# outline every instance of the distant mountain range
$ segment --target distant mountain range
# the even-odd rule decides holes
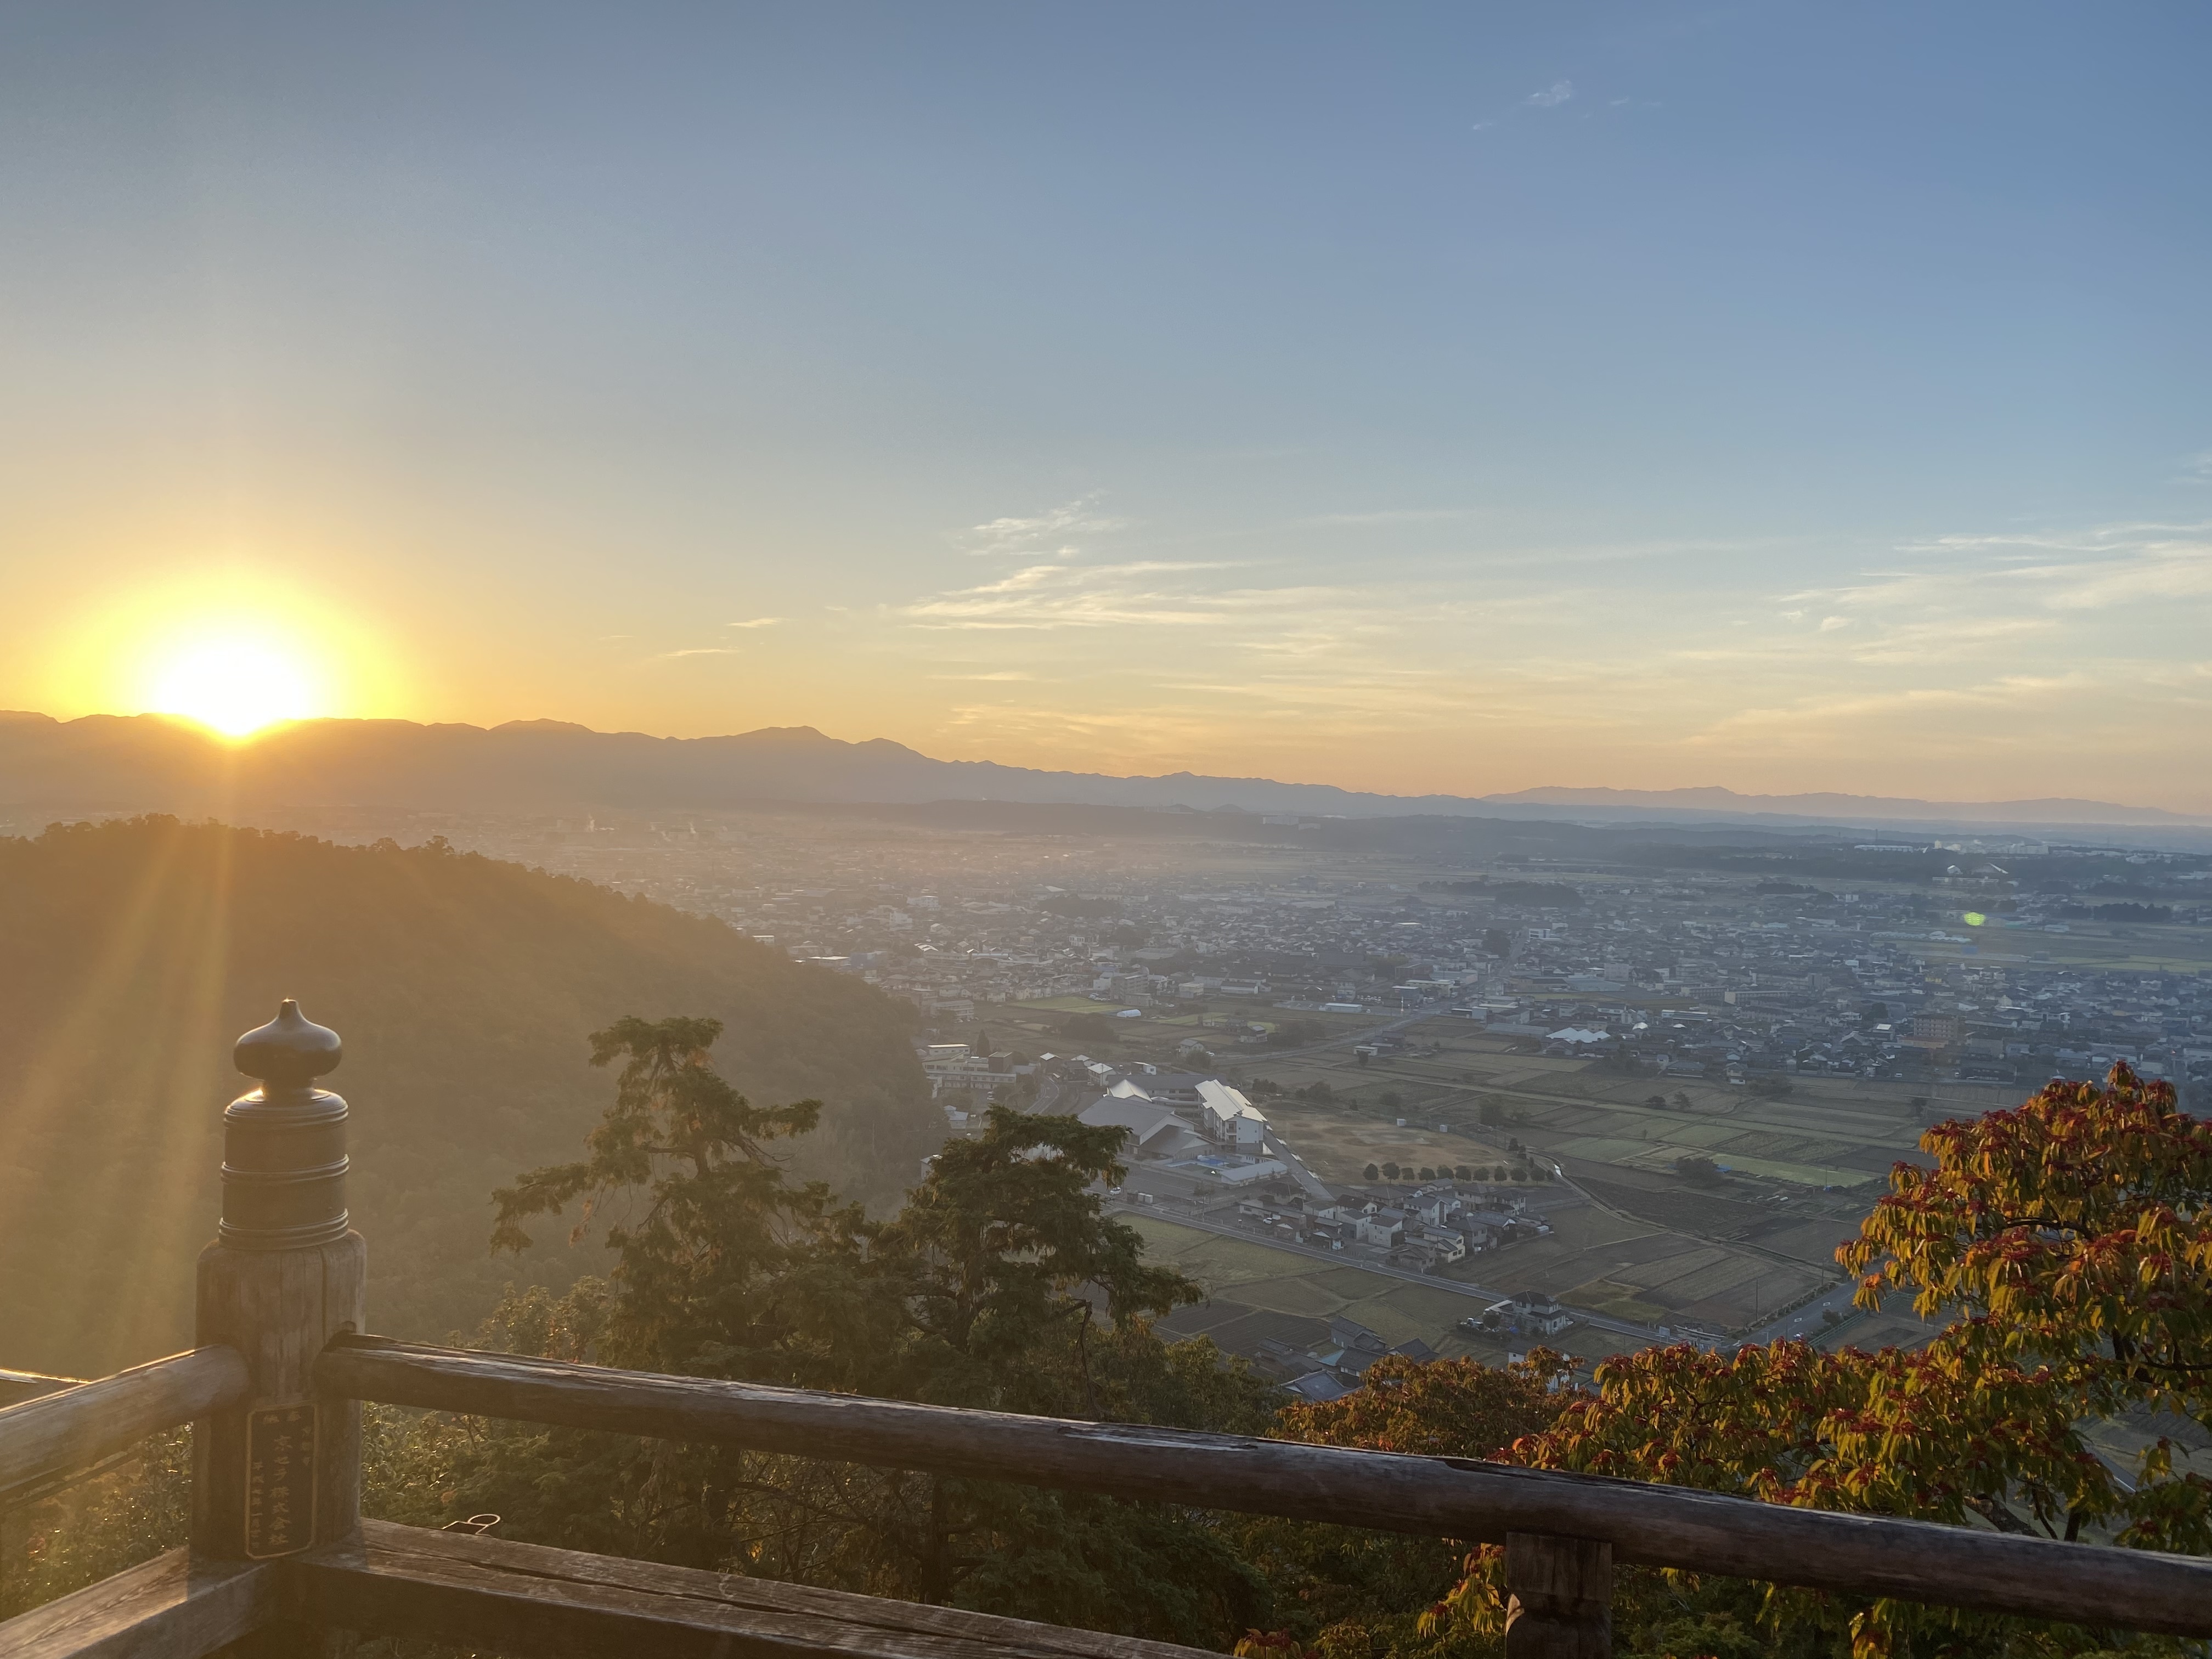
[[[909,803],[979,800],[1367,817],[1427,815],[1551,819],[2042,826],[2197,827],[2212,819],[2082,799],[1956,803],[1841,794],[1748,795],[1715,787],[1656,791],[1549,787],[1488,796],[1394,796],[1267,780],[1178,774],[1125,777],[934,759],[887,739],[847,743],[801,726],[690,740],[602,732],[556,720],[515,721],[493,727],[388,720],[322,720],[296,722],[234,747],[191,724],[158,716],[92,716],[64,722],[38,714],[0,713],[0,813],[10,807],[73,811],[163,811],[221,816],[296,808],[509,813],[713,810],[767,803]]]

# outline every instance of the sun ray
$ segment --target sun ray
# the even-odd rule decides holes
[[[71,1205],[131,1218],[133,1234],[169,1249],[180,1206],[190,1206],[206,1183],[196,1167],[210,1154],[212,1116],[179,1109],[210,1092],[218,1081],[214,1062],[199,1054],[165,1054],[159,1067],[133,1066],[111,1078],[88,1073],[84,1056],[101,1052],[103,1032],[119,1017],[137,1024],[152,1019],[143,999],[149,988],[178,984],[206,963],[182,964],[149,953],[154,941],[179,937],[170,912],[184,896],[207,889],[193,866],[204,855],[204,831],[174,826],[153,838],[152,854],[129,890],[118,891],[104,915],[88,919],[88,971],[72,1005],[48,1011],[44,1039],[31,1048],[21,1073],[17,1110],[5,1129],[18,1153],[89,1118],[92,1134],[101,1144],[161,1140],[175,1183],[157,1193],[140,1183],[124,1194],[109,1189],[131,1177],[123,1161],[88,1166],[86,1184],[69,1194]],[[75,1305],[50,1304],[43,1328],[15,1334],[26,1356],[9,1362],[94,1372],[152,1356],[142,1345],[175,1341],[177,1270],[142,1250],[149,1282],[110,1286],[95,1297],[88,1285],[70,1284]],[[4,1194],[11,1209],[32,1212],[46,1196],[18,1187]],[[30,1156],[0,1156],[0,1167],[27,1171],[40,1162]]]

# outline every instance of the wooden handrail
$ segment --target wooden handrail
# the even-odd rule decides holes
[[[0,1624],[0,1653],[10,1659],[203,1659],[267,1626],[282,1611],[282,1587],[275,1566],[247,1562],[193,1562],[186,1548],[179,1547]]]
[[[244,1402],[251,1387],[246,1361],[233,1348],[212,1346],[184,1352],[0,1410],[0,1501],[39,1483],[125,1450],[143,1437]]]
[[[82,1385],[84,1380],[33,1372],[0,1370],[0,1409]]]
[[[445,1646],[572,1659],[1221,1659],[1221,1656],[1170,1644],[719,1572],[593,1555],[482,1536],[429,1530],[368,1520],[358,1545],[319,1548],[282,1563],[286,1600],[312,1623],[374,1636],[427,1637]]]
[[[0,1624],[0,1654],[9,1659],[199,1659],[272,1624],[267,1652],[327,1652],[312,1638],[318,1627],[371,1637],[421,1637],[500,1652],[559,1654],[570,1659],[1219,1659],[1219,1656],[1164,1643],[750,1577],[368,1521],[360,1538],[264,1563],[197,1561],[183,1548]]]
[[[2212,1635],[2212,1560],[2051,1541],[1920,1522],[1793,1508],[1687,1489],[1450,1458],[1427,1458],[1145,1426],[1026,1417],[447,1349],[377,1338],[343,1336],[326,1346],[313,1368],[318,1389],[346,1398],[764,1451],[1487,1542],[1528,1534],[1605,1542],[1622,1561],[1977,1610],[2179,1635]]]

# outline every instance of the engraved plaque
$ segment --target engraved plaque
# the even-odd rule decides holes
[[[304,1550],[314,1543],[316,1412],[313,1402],[304,1401],[255,1407],[248,1414],[245,1553],[252,1559],[268,1559]]]

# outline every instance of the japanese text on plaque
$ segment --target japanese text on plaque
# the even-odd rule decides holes
[[[246,1553],[255,1559],[287,1554],[309,1547],[313,1541],[316,1413],[312,1403],[302,1402],[257,1408],[248,1413]]]

